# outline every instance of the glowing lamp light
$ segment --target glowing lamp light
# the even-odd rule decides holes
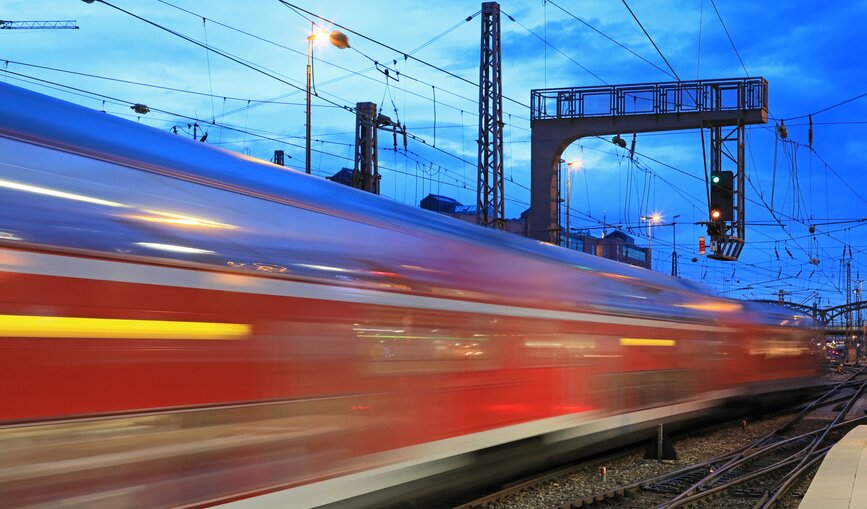
[[[720,182],[720,177],[717,175],[713,175],[711,179],[714,184],[716,184]]]
[[[308,36],[308,40],[315,43],[321,43],[327,40],[332,45],[340,49],[345,49],[350,47],[349,40],[345,34],[337,30],[329,31],[322,29],[316,29]]]
[[[711,218],[716,220],[720,218],[721,216],[721,212],[718,210],[712,210],[711,213]]]

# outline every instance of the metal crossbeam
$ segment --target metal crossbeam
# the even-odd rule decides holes
[[[64,20],[42,21],[16,21],[0,20],[0,29],[79,29],[75,20]]]
[[[762,78],[738,78],[733,79],[708,80],[621,85],[531,90],[531,120],[564,119],[610,116],[653,115],[679,113],[702,113],[760,109],[767,113],[767,81]]]

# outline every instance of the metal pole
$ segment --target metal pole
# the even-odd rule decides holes
[[[557,244],[561,246],[565,246],[565,241],[563,237],[564,224],[563,209],[565,202],[562,197],[562,164],[566,162],[564,159],[559,159],[557,172],[556,176],[557,188]]]
[[[681,215],[675,215],[672,222],[673,230],[673,242],[672,265],[672,276],[677,277],[678,268],[677,263],[676,238],[676,219]]]
[[[652,217],[648,217],[646,220],[647,225],[648,243],[649,268],[652,271],[652,232],[651,227]]]
[[[311,174],[311,99],[312,77],[312,50],[314,25],[311,21],[311,32],[307,40],[307,44],[306,93],[306,134],[305,139],[306,143],[305,150],[305,170],[307,174]]]
[[[572,173],[570,168],[567,165],[567,197],[566,220],[566,247],[570,249],[571,241],[570,211],[571,205],[571,177]]]

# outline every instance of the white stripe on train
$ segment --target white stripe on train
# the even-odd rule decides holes
[[[0,271],[28,274],[76,278],[257,294],[430,310],[493,315],[523,318],[598,323],[711,332],[731,332],[730,328],[704,324],[699,324],[532,308],[395,293],[377,290],[302,282],[192,269],[167,267],[120,261],[91,259],[67,255],[47,254],[0,248]]]

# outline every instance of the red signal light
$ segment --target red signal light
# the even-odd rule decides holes
[[[720,219],[721,213],[719,210],[712,210],[711,213],[711,218],[715,220],[716,220]]]

